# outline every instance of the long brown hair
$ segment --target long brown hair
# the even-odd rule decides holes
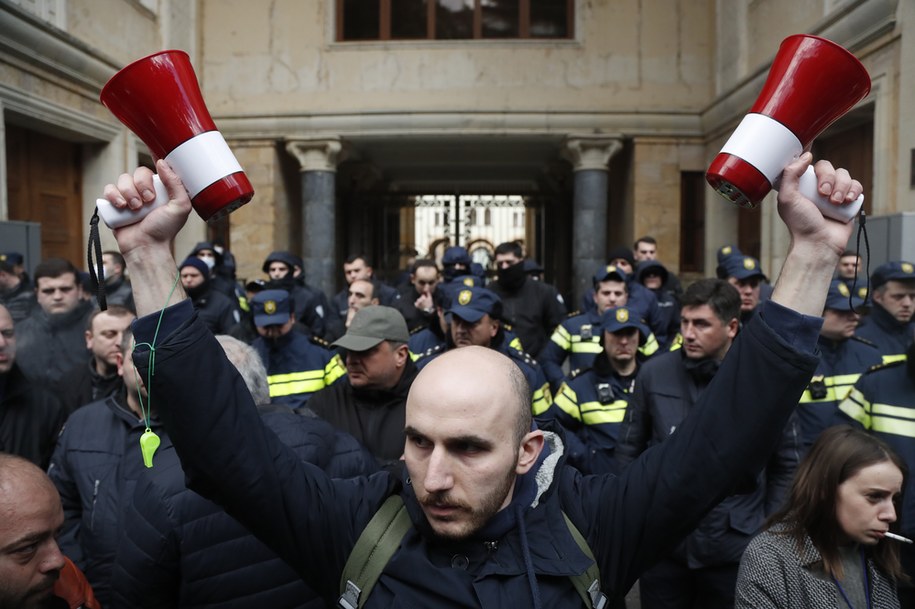
[[[770,517],[767,528],[780,522],[784,528],[781,533],[795,538],[799,549],[803,547],[805,536],[809,536],[822,557],[824,570],[837,578],[842,577],[839,549],[842,532],[836,516],[838,486],[864,468],[878,463],[891,462],[906,476],[907,468],[897,454],[884,442],[862,430],[840,425],[823,431],[797,469],[786,506]],[[880,570],[899,581],[909,581],[900,564],[898,543],[880,543],[869,549],[869,554]]]

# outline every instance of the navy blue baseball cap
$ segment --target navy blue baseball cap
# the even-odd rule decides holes
[[[478,287],[466,287],[462,289],[453,289],[450,308],[446,311],[469,323],[477,323],[485,314],[498,319],[501,315],[501,298],[489,289]]]
[[[889,281],[893,280],[898,281],[915,280],[915,264],[905,261],[891,261],[879,266],[871,275],[870,288],[877,289],[884,285]]]
[[[843,281],[839,279],[834,279],[830,284],[825,303],[825,308],[840,311],[850,311],[862,307],[864,303],[863,299],[857,294],[852,294],[847,284]]]
[[[762,271],[759,261],[751,256],[737,255],[732,255],[723,262],[724,269],[728,277],[733,277],[740,280],[756,277],[765,280],[766,276]]]
[[[736,255],[740,256],[742,253],[737,246],[731,244],[727,244],[718,248],[716,253],[717,259],[718,264],[722,264],[729,258]]]
[[[611,280],[626,282],[628,277],[628,274],[616,265],[606,265],[599,268],[593,276],[593,282],[595,286],[601,282]]]
[[[260,291],[251,298],[251,307],[255,325],[261,327],[273,325],[281,325],[288,322],[292,313],[293,302],[289,292],[285,290],[270,289]]]
[[[22,254],[17,252],[7,252],[3,253],[0,253],[0,260],[7,263],[11,265],[22,265],[24,262],[24,258]]]
[[[442,265],[447,265],[462,264],[469,268],[472,263],[472,261],[468,252],[464,247],[458,246],[453,246],[446,249],[442,258]]]
[[[601,316],[601,323],[603,331],[612,333],[629,328],[636,328],[640,333],[640,344],[645,342],[650,334],[650,330],[641,321],[636,312],[625,306],[608,308]]]

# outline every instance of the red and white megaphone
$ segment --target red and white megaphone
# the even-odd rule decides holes
[[[829,40],[811,35],[793,35],[782,41],[764,86],[755,103],[710,166],[706,174],[707,181],[723,197],[744,207],[756,207],[772,188],[777,189],[782,170],[800,155],[822,131],[869,94],[871,82],[867,70],[850,52]],[[846,204],[834,205],[818,194],[815,175],[811,166],[801,178],[800,192],[815,203],[825,216],[847,222],[856,215],[863,201],[863,194],[856,200]]]
[[[254,191],[242,168],[214,123],[203,100],[196,76],[187,53],[179,50],[166,50],[135,61],[116,73],[101,90],[100,100],[115,116],[147,145],[155,159],[165,159],[181,178],[191,197],[194,209],[203,220],[219,219],[252,199]],[[115,228],[137,222],[154,209],[169,200],[164,187],[156,175],[156,201],[136,211],[115,209],[106,199],[97,199],[99,214],[109,227]]]

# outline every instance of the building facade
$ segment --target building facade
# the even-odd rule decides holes
[[[112,176],[152,160],[145,146],[98,102],[99,90],[115,71],[136,59],[167,47],[189,52],[211,114],[255,187],[255,199],[213,227],[195,218],[178,238],[176,256],[207,236],[225,239],[239,262],[239,277],[259,277],[261,261],[273,249],[290,249],[303,255],[308,281],[332,294],[342,282],[340,263],[349,252],[368,251],[381,271],[395,272],[417,241],[417,203],[436,195],[492,201],[524,199],[524,246],[568,297],[577,298],[609,249],[647,233],[657,238],[662,262],[687,276],[713,273],[717,246],[731,242],[760,257],[769,276],[776,276],[787,237],[777,221],[771,194],[756,211],[741,211],[721,200],[704,181],[705,169],[756,99],[781,40],[794,32],[823,36],[849,49],[864,63],[872,79],[872,94],[816,140],[814,152],[848,168],[865,183],[868,212],[877,215],[914,210],[915,90],[915,2],[904,0],[276,0],[267,3],[227,0],[0,0],[0,219],[42,222],[42,255],[64,255],[81,262],[95,199]]]

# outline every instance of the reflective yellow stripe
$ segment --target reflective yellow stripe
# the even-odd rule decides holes
[[[682,348],[683,340],[682,334],[678,332],[671,343],[668,350],[670,351],[674,351]]]
[[[329,386],[346,374],[346,368],[339,354],[335,354],[325,367],[324,372],[324,379],[325,385]]]
[[[839,409],[854,420],[860,423],[866,429],[871,429],[871,419],[870,415],[871,405],[857,388],[853,388],[848,395],[839,405]]]
[[[573,353],[596,354],[601,352],[602,348],[597,339],[590,341],[575,341],[574,339],[579,337],[574,337],[571,346],[571,352]]]
[[[520,338],[516,337],[509,343],[509,347],[514,349],[522,353],[524,352],[522,344]]]
[[[913,438],[915,438],[915,409],[881,404],[874,404],[872,409],[871,428],[874,431]]]
[[[583,422],[587,425],[592,425],[612,423],[620,423],[623,421],[628,404],[625,400],[619,399],[609,404],[602,404],[599,402],[586,402],[580,405]]]
[[[571,347],[571,339],[569,333],[564,326],[560,324],[556,328],[551,336],[551,341],[558,345],[563,351],[568,351]]]
[[[645,343],[639,347],[639,352],[646,356],[650,356],[657,352],[659,348],[658,342],[653,332],[649,336]]]
[[[861,373],[855,373],[853,374],[838,375],[831,377],[823,377],[821,379],[827,391],[825,397],[818,399],[813,398],[809,386],[804,392],[799,403],[804,403],[834,401],[839,401],[845,399],[850,391],[861,375]]]
[[[250,312],[250,307],[246,297],[241,295],[240,294],[237,298],[239,305],[240,309],[245,312]]]
[[[421,354],[418,354],[411,351],[409,351],[409,355],[411,360],[415,362],[419,358]]]
[[[901,354],[882,355],[882,363],[886,364],[898,361],[906,361],[906,353],[899,353]]]
[[[267,376],[270,389],[270,396],[274,397],[298,394],[312,393],[325,387],[324,374],[323,370],[314,370],[310,371],[272,375]]]
[[[547,411],[552,403],[552,398],[550,388],[548,383],[544,383],[541,387],[533,392],[532,401],[532,412],[535,416],[543,413]]]
[[[554,400],[554,404],[565,413],[576,420],[580,421],[581,417],[578,405],[578,400],[576,392],[568,385],[563,382]]]

